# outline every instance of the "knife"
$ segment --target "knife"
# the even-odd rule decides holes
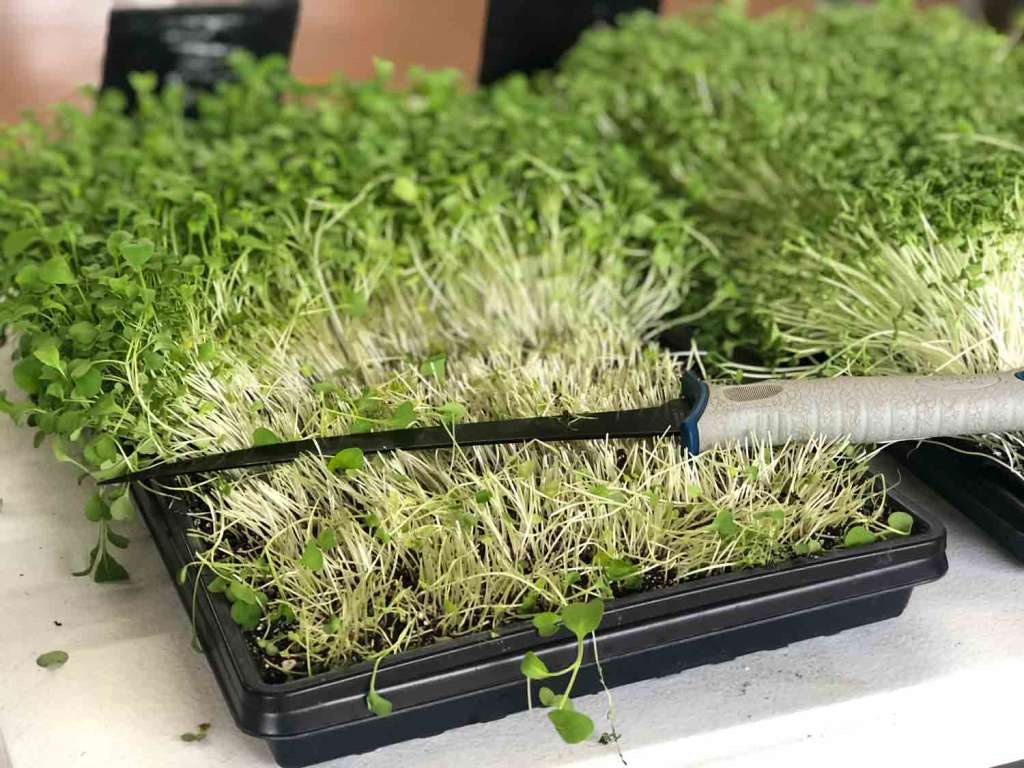
[[[348,448],[360,448],[364,454],[504,444],[676,436],[687,453],[694,455],[707,448],[755,438],[775,444],[806,441],[816,436],[866,443],[1024,431],[1024,370],[981,375],[875,376],[770,380],[744,385],[709,385],[688,371],[683,375],[680,397],[654,407],[576,415],[526,418],[311,438],[207,455],[174,463],[155,465],[99,483],[104,484],[172,478],[177,476],[286,463],[306,453],[328,457]]]

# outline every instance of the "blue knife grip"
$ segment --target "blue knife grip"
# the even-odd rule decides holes
[[[682,381],[682,393],[684,398],[690,405],[690,410],[686,416],[680,423],[680,439],[683,449],[691,455],[697,455],[700,450],[700,443],[698,422],[707,405],[709,397],[709,386],[689,370],[684,373]]]

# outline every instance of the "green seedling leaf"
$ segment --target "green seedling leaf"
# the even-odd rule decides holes
[[[77,378],[73,390],[74,396],[86,399],[90,399],[101,392],[103,377],[101,370],[96,367],[90,367],[85,373]]]
[[[335,615],[330,617],[325,626],[325,629],[328,634],[337,634],[341,628],[342,621],[340,616]]]
[[[337,545],[337,540],[335,532],[330,529],[324,529],[319,532],[316,538],[317,545],[323,550],[329,550],[333,548]]]
[[[54,256],[41,264],[38,269],[37,275],[41,281],[50,285],[59,285],[74,284],[75,278],[66,260],[61,256]]]
[[[368,300],[362,293],[352,290],[346,290],[343,295],[343,298],[339,306],[347,315],[354,317],[361,317],[365,316],[368,310]]]
[[[81,347],[90,347],[95,340],[99,332],[95,325],[86,321],[80,321],[75,323],[68,328],[68,336]]]
[[[603,616],[604,604],[602,600],[596,598],[583,603],[572,603],[563,607],[560,612],[563,625],[577,636],[581,640],[598,628]]]
[[[129,579],[129,575],[126,569],[108,553],[104,551],[97,562],[93,576],[96,583],[106,583],[124,581]]]
[[[99,522],[104,519],[110,519],[110,512],[109,508],[103,501],[98,493],[90,497],[85,506],[84,511],[86,518],[93,522]]]
[[[548,637],[556,633],[559,625],[561,621],[561,617],[556,613],[550,612],[543,612],[534,616],[532,620],[533,625],[538,633],[542,637]]]
[[[232,619],[241,627],[245,630],[250,631],[256,629],[262,616],[262,608],[258,605],[250,604],[237,599],[232,605],[230,611]]]
[[[60,354],[55,345],[47,345],[38,349],[33,352],[34,357],[46,366],[62,371]]]
[[[211,362],[215,357],[215,348],[212,341],[207,341],[199,345],[197,352],[198,361],[205,363]]]
[[[516,476],[522,479],[527,479],[533,475],[537,468],[537,462],[533,459],[527,459],[517,464],[516,469]]]
[[[2,251],[5,259],[12,259],[22,253],[31,243],[37,239],[37,231],[30,229],[20,229],[11,231],[5,236],[2,246]]]
[[[637,576],[640,570],[640,566],[625,559],[612,557],[601,552],[595,558],[595,563],[603,569],[605,577],[609,582],[624,582],[632,579]]]
[[[65,462],[76,463],[74,459],[68,454],[67,445],[64,439],[59,434],[54,436],[51,442],[51,447],[54,458],[59,462]],[[73,433],[72,437],[76,436]]]
[[[420,373],[427,378],[432,378],[440,383],[444,382],[446,375],[446,356],[443,352],[432,356],[422,363],[419,368]]]
[[[795,554],[803,556],[816,554],[822,552],[822,546],[820,542],[816,540],[812,540],[804,542],[798,542],[793,548]]]
[[[224,578],[217,576],[208,582],[207,589],[210,593],[225,593],[228,589],[228,583]]]
[[[281,438],[275,433],[269,429],[263,427],[259,427],[253,432],[252,443],[255,447],[278,444],[282,442]]]
[[[548,716],[560,737],[568,744],[577,744],[589,738],[594,730],[594,724],[589,717],[581,713],[566,708],[564,709],[555,709],[549,712]]]
[[[279,603],[275,610],[275,619],[286,624],[294,624],[297,620],[296,614],[290,604],[284,603]]]
[[[23,391],[30,395],[38,394],[40,390],[40,378],[42,370],[42,364],[34,357],[21,359],[14,367],[12,373],[15,384]]]
[[[447,402],[438,409],[443,424],[452,424],[463,419],[466,416],[467,410],[463,405],[455,402]]]
[[[870,531],[864,526],[855,526],[846,533],[844,540],[844,547],[855,547],[870,544],[876,541],[876,535]]]
[[[111,503],[109,510],[110,516],[113,520],[121,522],[134,518],[135,510],[129,493],[126,491]]]
[[[195,732],[187,732],[180,735],[181,740],[188,743],[201,741],[206,738],[207,733],[211,726],[210,723],[199,723]]]
[[[538,692],[538,699],[543,706],[549,707],[557,705],[558,695],[553,690],[546,686],[542,686]]]
[[[99,549],[98,545],[91,550],[89,560],[88,566],[84,569],[80,571],[72,572],[72,576],[76,577],[80,577],[88,575],[91,573],[95,564]]]
[[[259,606],[259,594],[257,590],[245,583],[238,581],[232,581],[228,587],[228,591],[231,598],[235,601],[254,606]]]
[[[905,512],[901,511],[897,511],[889,515],[887,519],[887,525],[901,534],[906,535],[910,534],[914,522],[912,516]]]
[[[353,420],[349,427],[348,434],[363,434],[371,431],[373,425],[369,420],[362,418],[358,418]]]
[[[712,524],[712,526],[723,540],[729,541],[735,538],[740,532],[739,526],[735,522],[732,513],[726,510],[718,512]]]
[[[40,284],[39,272],[39,268],[36,263],[27,264],[20,268],[15,277],[15,283],[23,287],[33,287]]]
[[[385,717],[391,714],[393,707],[392,703],[387,699],[375,691],[370,691],[366,698],[367,708],[374,714],[380,717]]]
[[[398,406],[388,423],[390,428],[395,429],[403,429],[407,428],[414,422],[416,417],[414,404],[410,401],[405,401]]]
[[[490,501],[493,496],[490,490],[482,489],[475,494],[474,499],[477,503],[484,504]]]
[[[114,460],[120,457],[117,442],[109,435],[104,434],[99,436],[87,446],[87,452],[91,450],[98,463],[101,463]]]
[[[121,246],[121,253],[127,264],[135,270],[141,270],[144,265],[149,261],[153,254],[154,247],[152,242],[148,240],[141,240],[134,243],[126,243]]]
[[[391,192],[396,198],[402,202],[410,205],[415,204],[419,196],[419,189],[415,181],[407,177],[399,177],[392,183]]]
[[[536,680],[540,680],[548,678],[551,674],[546,665],[534,652],[529,651],[524,656],[520,666],[520,671],[527,679]]]
[[[756,515],[759,519],[767,521],[774,525],[783,525],[785,518],[785,510],[780,507],[770,509],[760,512]]]
[[[625,495],[620,491],[611,489],[607,486],[602,484],[594,484],[589,489],[593,494],[617,504],[623,504],[627,501]]]
[[[311,541],[306,544],[303,550],[300,560],[301,565],[308,570],[313,571],[320,571],[323,567],[324,563],[323,552],[315,541]]]
[[[108,527],[106,533],[108,541],[113,545],[121,549],[126,549],[129,543],[129,539],[115,532]]]
[[[39,655],[36,661],[38,666],[48,669],[56,669],[62,666],[68,661],[69,656],[65,651],[59,650],[55,650]]]
[[[330,458],[328,465],[329,471],[353,471],[362,469],[365,465],[365,458],[363,450],[358,447],[350,447],[342,450]]]

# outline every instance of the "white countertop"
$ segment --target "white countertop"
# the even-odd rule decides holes
[[[917,588],[905,613],[896,619],[613,690],[628,766],[813,767],[927,765],[931,768],[987,768],[1024,758],[1019,696],[1024,682],[1024,569],[955,512],[938,502],[935,508],[948,527],[950,572],[940,581]],[[68,574],[83,567],[96,529],[81,513],[91,488],[78,485],[75,467],[56,464],[48,448],[32,449],[33,433],[0,419],[0,768],[242,767],[275,765],[263,743],[236,730],[204,658],[191,649],[189,621],[141,521],[123,528],[133,541],[121,558],[133,576],[128,584],[100,585]],[[334,768],[402,766],[608,766],[620,765],[612,749],[592,744],[563,746],[540,711],[470,727],[325,764]],[[71,658],[60,670],[43,670],[34,663],[40,652],[65,649]],[[207,720],[213,726],[204,742],[183,743],[178,736]],[[585,697],[580,702],[602,728],[604,697]],[[0,389],[11,389],[7,347],[0,351]]]

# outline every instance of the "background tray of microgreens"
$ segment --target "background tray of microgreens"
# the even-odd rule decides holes
[[[1024,561],[1024,484],[1018,471],[1007,465],[998,446],[979,454],[979,446],[966,441],[943,441],[938,443],[900,444],[892,447],[891,452],[901,460],[905,467],[940,491],[962,511],[1019,560]]]
[[[635,145],[663,188],[689,200],[690,224],[711,253],[698,272],[704,290],[692,291],[688,302],[702,347],[724,358],[743,359],[736,350],[752,351],[769,375],[984,373],[1024,368],[1024,244],[1019,183],[1024,167],[1017,98],[1024,95],[1020,50],[949,8],[920,13],[894,1],[866,11],[819,9],[804,23],[780,14],[753,21],[723,10],[689,24],[637,17],[620,30],[594,32],[568,54],[557,80],[584,114],[595,115],[609,134]],[[910,456],[918,472],[1011,551],[1021,552],[1021,435],[981,436],[958,444],[946,459],[933,447]],[[982,469],[994,460],[1009,472]]]

